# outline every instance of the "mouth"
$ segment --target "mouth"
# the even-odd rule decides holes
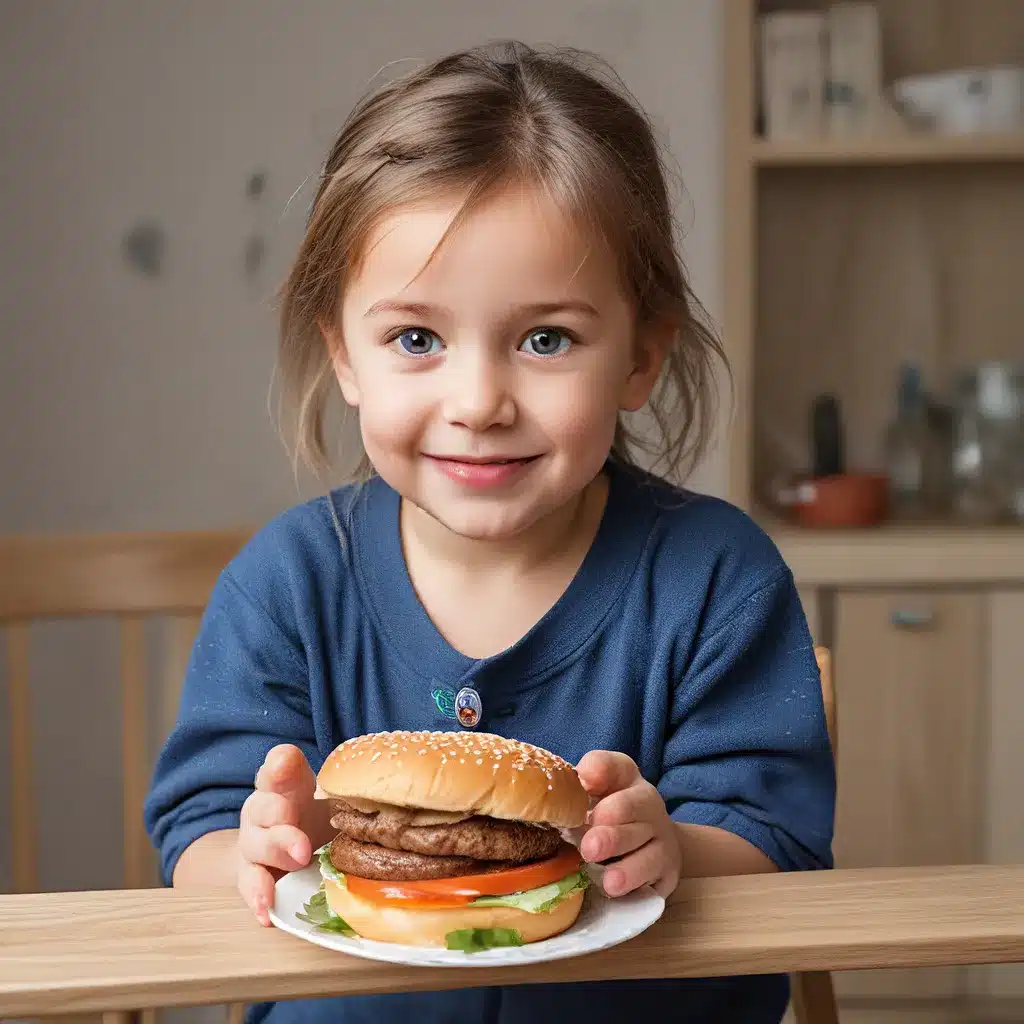
[[[436,455],[428,455],[427,457],[435,461],[447,463],[461,464],[469,466],[513,465],[529,463],[537,459],[539,455],[521,456],[509,456],[505,457],[491,456]]]
[[[427,455],[427,459],[433,463],[445,476],[459,485],[477,490],[513,485],[526,472],[526,468],[540,458],[540,455],[522,456],[497,456]]]

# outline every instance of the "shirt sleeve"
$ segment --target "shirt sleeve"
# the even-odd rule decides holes
[[[158,853],[163,881],[169,886],[175,866],[184,849],[207,832],[239,827],[241,806],[254,787],[254,777],[267,752],[278,743],[293,743],[303,750],[315,771],[318,765],[305,659],[296,637],[289,636],[267,609],[239,584],[229,566],[218,580],[205,611],[186,672],[177,721],[159,754],[144,809],[144,825]]]
[[[835,791],[835,767],[825,717],[820,677],[807,624],[792,576],[787,569],[747,597],[723,622],[713,623],[700,636],[674,695],[663,773],[658,786],[674,821],[715,826],[739,835],[763,851],[782,870],[831,868]]]

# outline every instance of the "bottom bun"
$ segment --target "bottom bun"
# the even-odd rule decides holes
[[[398,906],[383,906],[354,895],[344,886],[332,880],[325,880],[325,892],[328,904],[359,936],[372,940],[419,946],[446,946],[446,934],[455,930],[471,928],[503,928],[516,930],[524,943],[536,942],[557,935],[572,926],[582,909],[584,890],[573,891],[549,911],[531,913],[512,907],[494,906],[435,909],[405,909]]]

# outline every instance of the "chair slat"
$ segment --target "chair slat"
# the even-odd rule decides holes
[[[166,655],[163,666],[161,690],[160,728],[162,737],[168,735],[176,721],[183,682],[202,617],[201,613],[171,616],[167,621],[166,640]]]
[[[795,973],[791,979],[792,1009],[796,1024],[839,1024],[838,1008],[831,973],[822,971]],[[833,673],[831,651],[823,645],[818,645],[813,649],[819,671],[827,730],[835,759],[838,743],[838,721],[836,695]]]
[[[819,670],[826,721],[826,725],[833,751],[833,758],[837,757],[838,743],[838,712],[831,651],[826,647],[819,645],[813,649]]]
[[[122,712],[124,884],[126,888],[144,887],[152,882],[152,851],[140,816],[148,782],[149,766],[147,737],[145,619],[136,615],[123,617],[120,624],[121,652]]]
[[[33,759],[31,694],[29,680],[30,625],[23,621],[7,626],[7,646],[12,793],[13,874],[15,891],[21,893],[38,892],[38,824],[36,816],[37,801]]]

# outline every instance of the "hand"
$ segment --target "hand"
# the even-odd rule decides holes
[[[243,804],[237,845],[238,859],[237,885],[242,897],[262,924],[270,925],[268,909],[273,902],[275,878],[288,871],[299,869],[309,863],[313,850],[310,829],[317,813],[314,798],[316,782],[314,774],[301,750],[294,745],[282,744],[271,749],[256,776],[255,790]]]
[[[599,750],[586,753],[577,766],[577,772],[584,787],[596,802],[589,815],[589,826],[581,838],[579,848],[582,855],[588,862],[597,863],[614,858],[622,858],[604,871],[603,886],[609,896],[620,896],[648,883],[662,896],[667,898],[679,882],[682,858],[677,827],[667,813],[664,801],[657,789],[643,778],[636,764],[623,753]]]

